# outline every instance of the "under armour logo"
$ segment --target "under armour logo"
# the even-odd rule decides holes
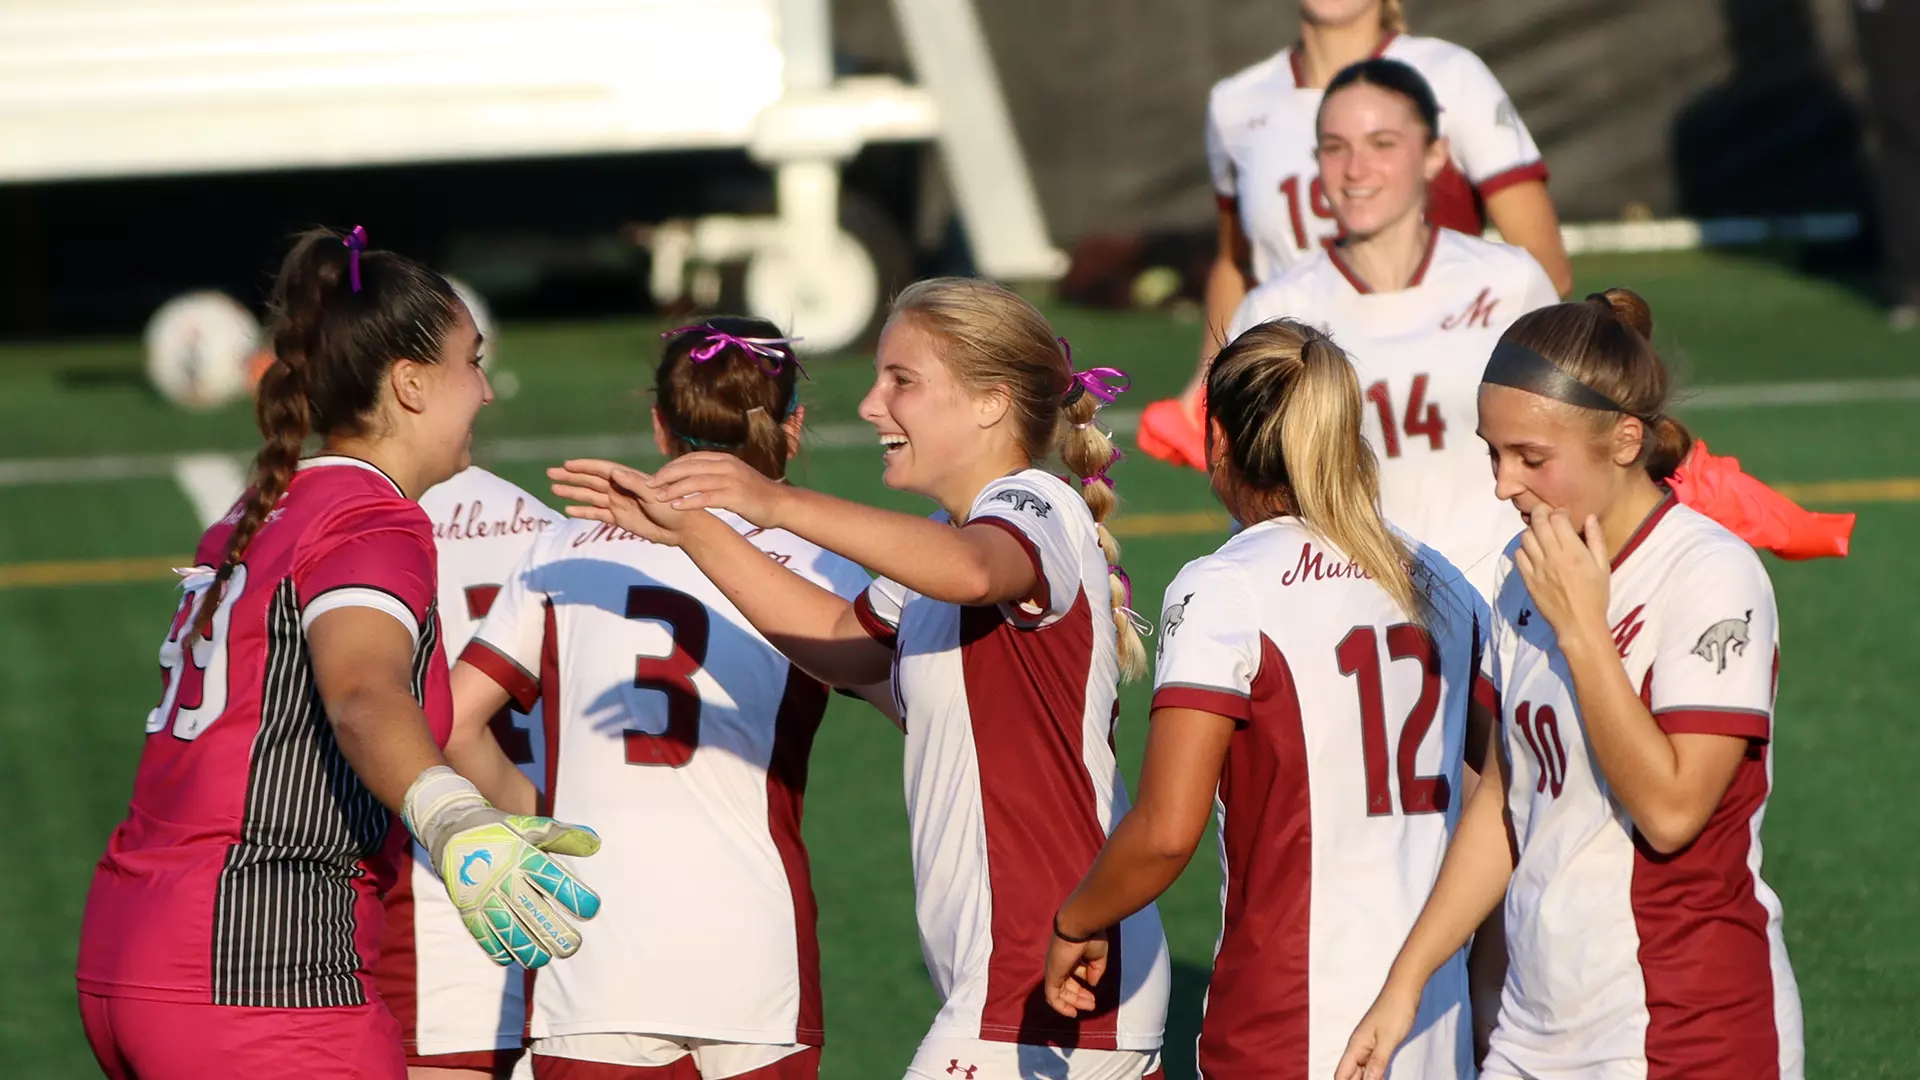
[[[965,1080],[972,1080],[978,1066],[972,1065],[961,1066],[957,1059],[950,1059],[950,1066],[945,1072],[949,1075],[959,1075]]]
[[[1516,622],[1519,627],[1524,627],[1528,625],[1531,615],[1530,609],[1523,609],[1520,612]]]

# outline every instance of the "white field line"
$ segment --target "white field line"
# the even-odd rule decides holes
[[[226,514],[246,488],[246,472],[236,456],[214,453],[182,455],[175,460],[173,476],[193,505],[201,526],[209,526]]]
[[[1805,381],[1709,387],[1683,394],[1680,412],[1775,407],[1839,405],[1920,399],[1920,377],[1862,380]],[[239,463],[248,451],[208,451],[193,454],[155,453],[83,457],[0,459],[0,487],[174,477],[183,459],[221,458]],[[650,436],[637,433],[538,437],[501,437],[478,444],[476,454],[483,463],[557,462],[567,457],[595,456],[642,459],[655,455]],[[874,448],[877,444],[871,427],[863,423],[830,423],[809,427],[806,442],[808,448],[830,450]],[[1121,434],[1136,431],[1140,413],[1131,409],[1113,409],[1102,413],[1102,423]]]

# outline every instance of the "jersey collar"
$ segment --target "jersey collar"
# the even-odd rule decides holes
[[[1364,295],[1375,292],[1365,280],[1353,270],[1343,257],[1339,243],[1326,248],[1333,265],[1357,292]],[[1421,285],[1433,259],[1442,227],[1429,223],[1429,240],[1422,257],[1410,278],[1406,288],[1411,289]]]
[[[1301,43],[1297,42],[1287,48],[1290,69],[1297,89],[1309,89],[1305,83],[1303,66],[1301,57],[1302,47]],[[1397,32],[1390,32],[1383,35],[1370,55],[1369,59],[1382,57],[1391,43],[1399,36]]]
[[[1678,500],[1671,490],[1667,490],[1663,499],[1653,508],[1636,528],[1610,563],[1610,571],[1617,570],[1626,560],[1651,534],[1660,521],[1678,504]]]
[[[379,476],[392,486],[396,493],[405,498],[405,493],[395,481],[376,465],[361,459],[345,455],[331,454],[302,459],[297,466],[296,471],[305,471],[311,468],[342,466],[358,468]]]

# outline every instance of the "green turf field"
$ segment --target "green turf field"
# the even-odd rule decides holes
[[[1920,1055],[1920,858],[1913,853],[1909,774],[1920,757],[1920,671],[1912,663],[1920,573],[1910,545],[1920,529],[1920,482],[1860,484],[1836,492],[1860,517],[1853,556],[1842,562],[1771,564],[1784,622],[1775,797],[1766,824],[1767,876],[1785,901],[1788,937],[1805,1004],[1811,1077],[1908,1077]],[[161,475],[79,480],[78,465],[67,480],[0,485],[0,818],[23,826],[9,871],[0,875],[0,907],[18,946],[0,979],[0,1077],[62,1078],[94,1075],[72,1002],[75,938],[90,868],[123,808],[156,684],[153,656],[173,605],[170,581],[141,562],[114,584],[71,581],[115,576],[112,560],[163,560],[189,553],[200,528],[178,487]],[[817,743],[806,823],[820,899],[829,1031],[827,1077],[897,1077],[936,1009],[914,933],[897,734],[863,707],[839,701]],[[1627,283],[1651,299],[1662,345],[1695,387],[1796,381],[1920,377],[1920,336],[1888,334],[1878,313],[1843,286],[1796,275],[1764,260],[1695,254],[1581,259],[1580,290]],[[0,460],[246,448],[254,437],[244,408],[196,418],[166,408],[143,387],[137,341],[0,348]],[[487,438],[638,433],[647,402],[635,392],[657,348],[651,323],[506,326],[497,355],[522,388],[483,415],[481,449]],[[1891,395],[1821,406],[1718,408],[1686,414],[1717,452],[1737,454],[1753,474],[1786,485],[1920,477],[1920,400]],[[1177,567],[1214,546],[1223,534],[1166,514],[1211,507],[1201,480],[1134,455],[1117,470],[1126,510],[1159,527],[1127,538],[1126,561],[1149,612]],[[1178,386],[1192,357],[1198,328],[1172,316],[1056,312],[1080,362],[1122,366],[1136,375],[1133,408]],[[1217,924],[1217,875],[1209,845],[1161,906],[1176,963],[1168,1075],[1190,1076],[1201,994]],[[810,450],[796,478],[840,493],[912,507],[878,487],[876,456],[863,448]],[[815,362],[803,394],[813,422],[850,421],[870,370],[864,357]],[[1137,686],[1123,696],[1122,761],[1138,765],[1147,694]],[[540,465],[514,460],[498,471],[540,492]],[[66,584],[22,584],[25,564]]]

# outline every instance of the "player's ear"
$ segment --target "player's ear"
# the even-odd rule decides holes
[[[429,395],[427,386],[432,373],[429,369],[437,365],[423,365],[410,358],[401,358],[394,361],[388,372],[388,384],[396,404],[405,411],[417,414],[425,411]]]
[[[1437,136],[1428,143],[1423,160],[1423,174],[1426,181],[1431,184],[1450,163],[1450,143],[1446,136]]]
[[[1623,416],[1613,426],[1611,434],[1611,458],[1615,465],[1624,468],[1634,466],[1641,461],[1642,448],[1648,435],[1645,423],[1636,416]]]
[[[990,428],[999,424],[1007,415],[1011,407],[1011,392],[1005,385],[997,385],[974,397],[973,401],[979,427]]]
[[[657,405],[650,408],[653,438],[656,448],[663,456],[672,457],[674,453],[673,440],[669,430],[662,417],[659,409]]]

